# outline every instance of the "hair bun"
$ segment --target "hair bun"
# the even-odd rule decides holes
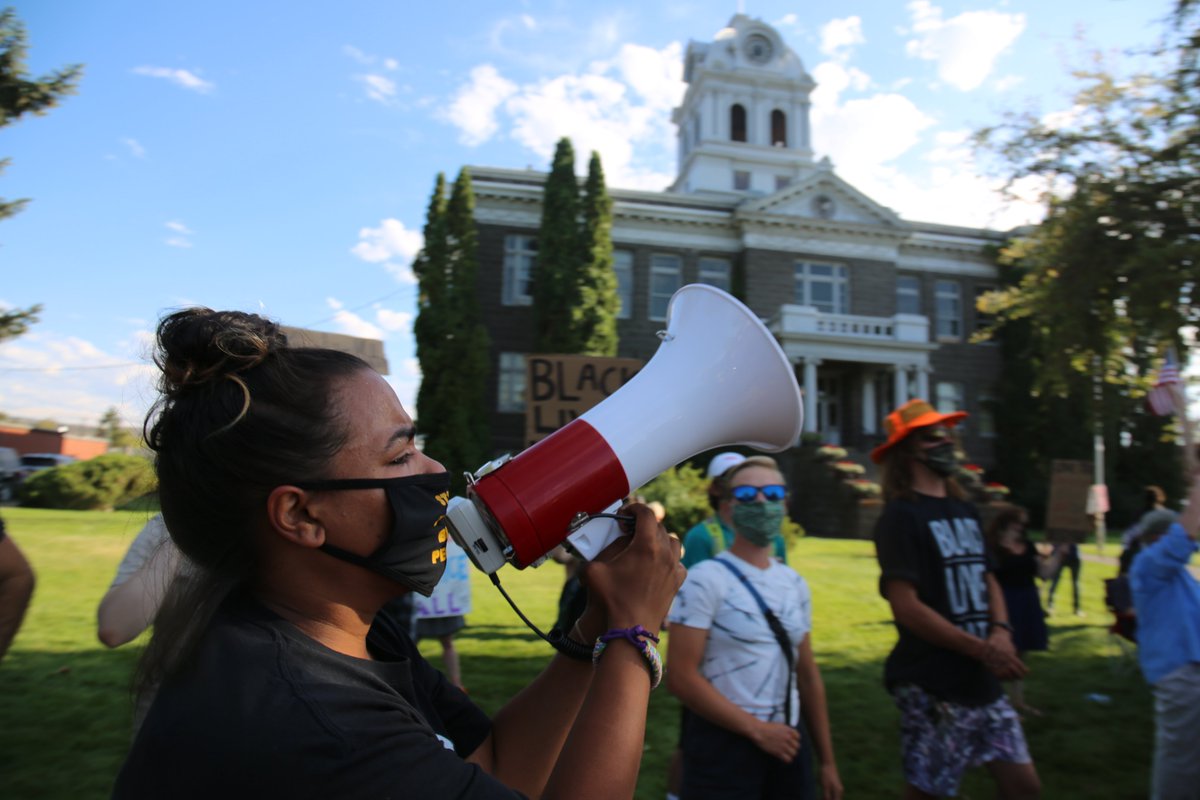
[[[181,388],[206,384],[254,367],[272,354],[287,346],[287,339],[278,324],[258,315],[235,311],[215,311],[197,306],[168,315],[160,322],[157,333],[157,351],[155,359],[162,371],[164,391],[169,394]]]

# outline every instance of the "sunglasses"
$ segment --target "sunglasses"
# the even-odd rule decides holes
[[[939,428],[936,428],[924,431],[919,434],[919,440],[923,442],[942,442],[951,440],[952,434],[947,430]]]
[[[741,485],[732,488],[731,493],[734,499],[742,503],[754,502],[759,494],[761,493],[765,500],[772,502],[782,501],[786,495],[786,487],[782,485],[770,485],[759,487],[747,485]]]

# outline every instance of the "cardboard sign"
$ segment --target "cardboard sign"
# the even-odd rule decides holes
[[[526,382],[526,446],[531,445],[567,424],[615,392],[631,379],[643,367],[643,361],[635,359],[594,357],[589,356],[532,354],[527,357]]]
[[[1050,489],[1045,526],[1047,539],[1053,542],[1082,542],[1094,529],[1094,519],[1088,514],[1089,502],[1095,503],[1093,488],[1093,463],[1089,461],[1056,460],[1052,461]]]
[[[427,598],[414,592],[414,617],[419,618],[449,617],[468,614],[471,610],[470,561],[465,551],[451,538],[447,542],[447,565],[444,573],[431,596]]]

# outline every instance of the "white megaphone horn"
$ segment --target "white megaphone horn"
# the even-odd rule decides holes
[[[447,513],[453,536],[482,571],[491,575],[507,562],[521,568],[537,563],[568,536],[574,549],[589,560],[621,533],[612,519],[598,519],[579,525],[591,515],[614,510],[628,494],[672,466],[709,449],[740,444],[772,453],[792,447],[800,436],[803,417],[801,394],[791,364],[762,322],[747,307],[724,291],[700,283],[682,287],[669,301],[667,326],[659,349],[643,369],[615,393],[567,425],[516,456],[491,462],[469,477],[468,499],[453,498]]]

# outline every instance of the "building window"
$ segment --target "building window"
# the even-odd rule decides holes
[[[667,309],[670,298],[681,286],[682,278],[681,260],[679,256],[662,254],[651,255],[651,273],[649,305],[649,319],[654,320],[665,320],[667,315]]]
[[[849,300],[848,271],[845,266],[822,263],[796,262],[795,271],[795,294],[794,299],[797,304],[811,306],[824,313],[839,313],[844,314],[849,312]]]
[[[730,116],[731,140],[737,142],[747,142],[746,112],[744,107],[740,104],[735,104],[731,107]]]
[[[975,424],[975,429],[981,437],[994,438],[996,435],[994,414],[993,410],[995,402],[995,398],[988,394],[980,394],[976,403],[978,407],[973,416]]]
[[[975,317],[975,321],[974,330],[978,332],[986,329],[993,325],[996,320],[994,315],[979,310],[979,303],[981,296],[990,292],[995,291],[995,287],[991,286],[981,286],[975,288],[975,303],[974,307]]]
[[[780,175],[775,175],[775,190],[779,191],[790,186],[792,181],[790,176]]]
[[[921,314],[920,279],[913,276],[898,276],[896,286],[896,301],[897,313],[917,315]]]
[[[525,411],[526,356],[520,353],[502,352],[499,357],[498,380],[498,394],[497,411],[507,413],[521,413]]]
[[[739,191],[749,191],[751,183],[751,172],[743,170],[735,170],[733,174],[733,189]]]
[[[787,147],[787,127],[786,116],[782,110],[773,110],[771,116],[772,146],[783,147]]]
[[[728,292],[731,286],[731,266],[729,260],[714,258],[700,258],[698,279],[700,283],[711,285]]]
[[[537,240],[535,236],[521,235],[507,235],[505,239],[505,250],[503,268],[502,304],[511,306],[531,304],[533,270],[537,254]]]
[[[938,280],[935,286],[936,320],[936,336],[940,339],[960,339],[962,334],[962,316],[961,287],[956,281]]]
[[[632,313],[633,303],[633,254],[629,251],[618,250],[614,252],[613,266],[617,281],[617,292],[619,300],[619,309],[617,315],[617,319],[629,319]]]
[[[955,382],[937,382],[935,389],[935,408],[942,414],[964,410],[964,397],[963,384]]]
[[[699,115],[693,115],[693,141],[694,145],[699,145],[701,138],[701,121]]]

